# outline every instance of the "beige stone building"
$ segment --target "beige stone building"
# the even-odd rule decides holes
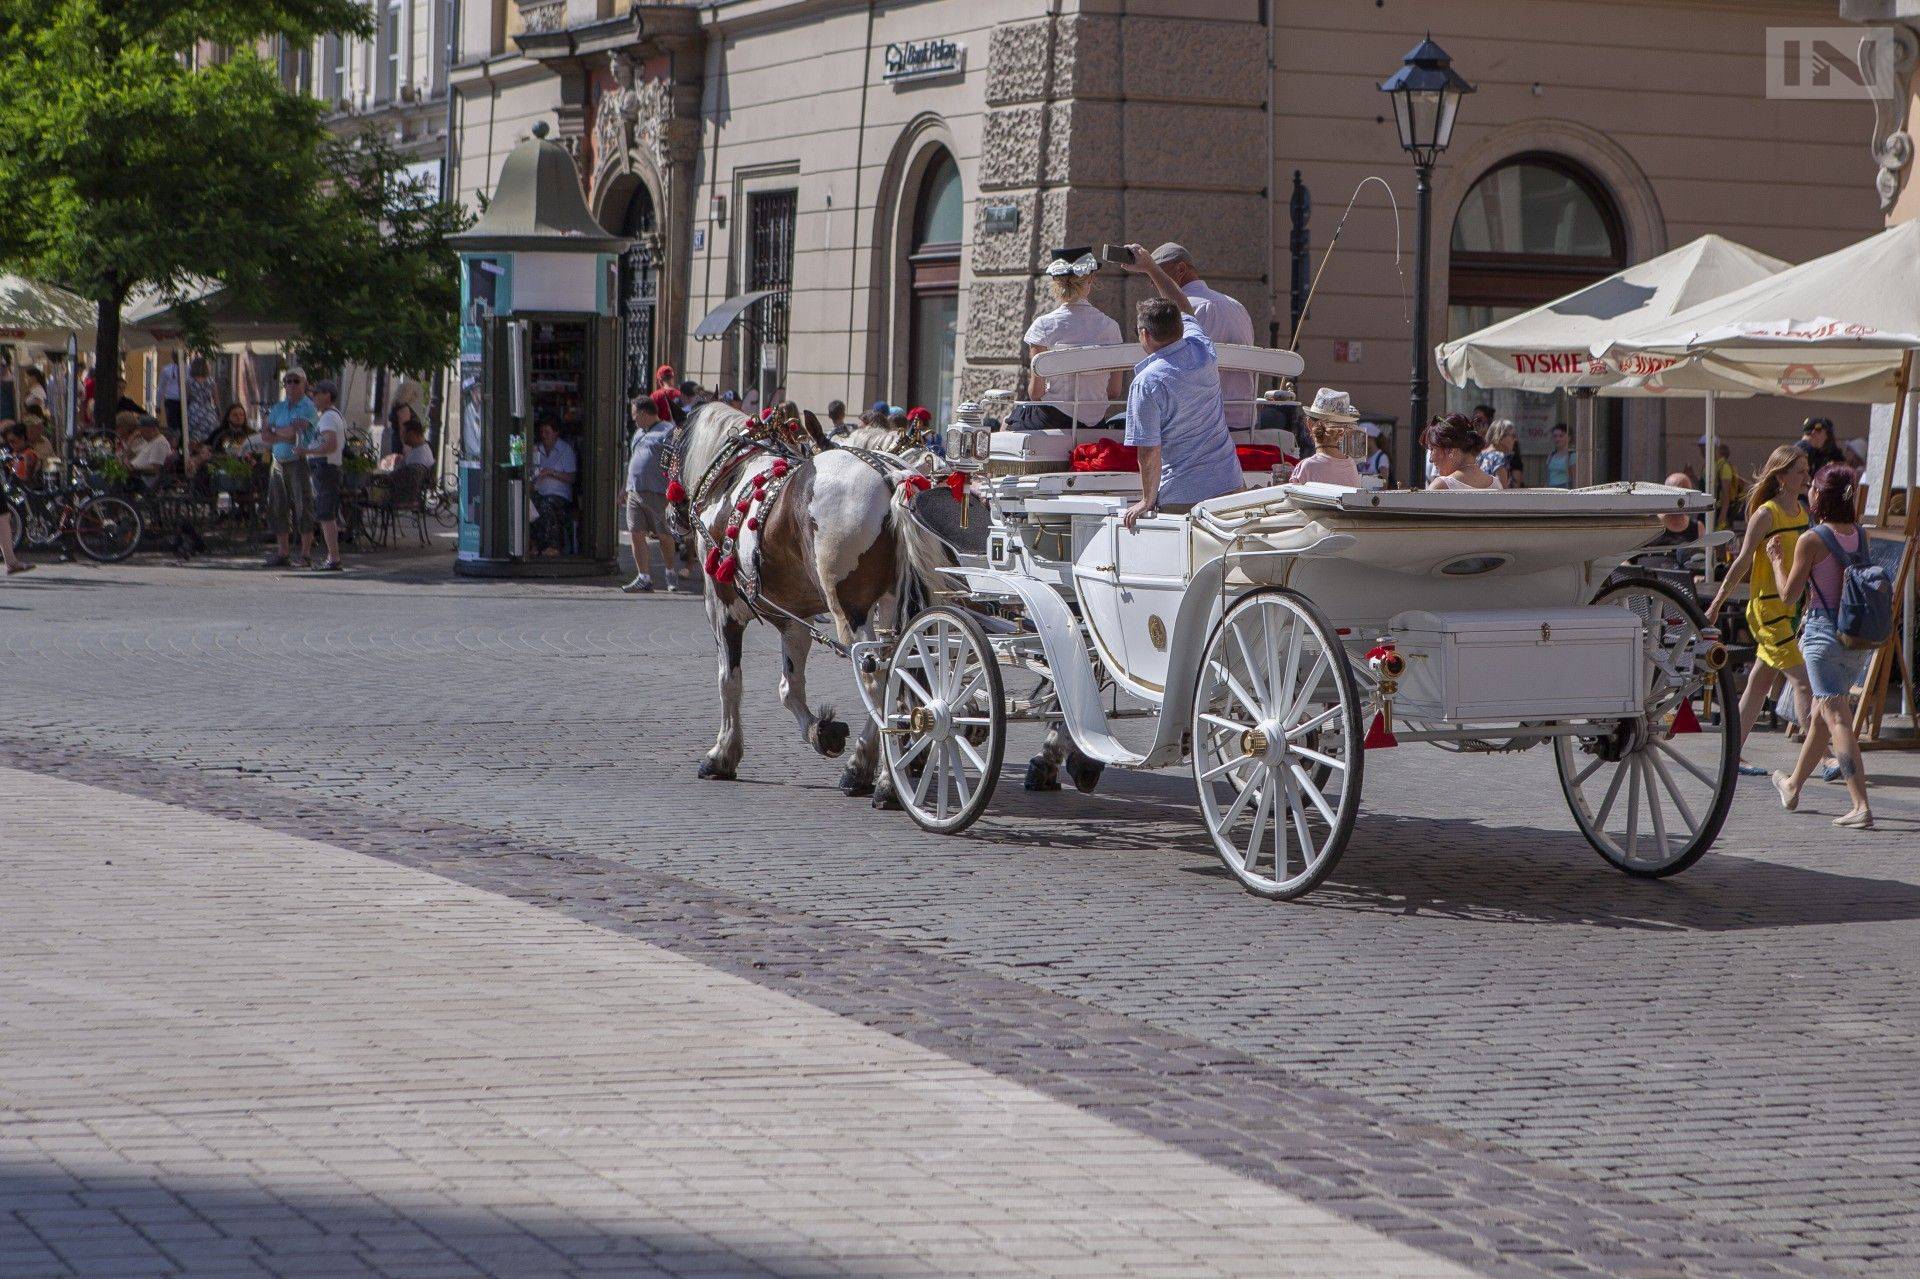
[[[1350,195],[1368,174],[1383,177],[1399,199],[1401,236],[1411,239],[1413,174],[1377,85],[1429,28],[1475,87],[1435,178],[1431,329],[1435,341],[1539,302],[1712,230],[1795,262],[1834,249],[1881,226],[1871,102],[1782,100],[1766,93],[1768,28],[1846,24],[1836,0],[727,0],[629,4],[624,0],[461,0],[453,70],[454,190],[470,202],[490,189],[506,151],[543,120],[575,151],[594,213],[609,231],[634,238],[618,280],[635,380],[662,361],[709,385],[786,393],[817,409],[831,399],[939,406],[1021,378],[1024,326],[1045,303],[1034,272],[1052,245],[1178,239],[1192,248],[1209,283],[1244,300],[1262,337],[1290,330],[1289,196],[1295,171],[1312,193],[1311,262],[1316,268]],[[1396,218],[1379,184],[1363,189],[1299,340],[1310,383],[1343,386],[1369,412],[1406,418],[1414,255],[1395,260]],[[1636,401],[1600,409],[1599,455],[1649,475],[1696,458],[1697,404]],[[1842,437],[1865,434],[1865,411],[1765,399],[1724,408],[1721,429],[1745,464],[1817,410],[1839,419]],[[1448,390],[1434,374],[1434,403],[1491,400],[1526,429],[1531,453],[1570,408],[1558,399]],[[772,289],[716,340],[694,330],[726,301]],[[1104,272],[1095,297],[1126,326],[1138,285]]]

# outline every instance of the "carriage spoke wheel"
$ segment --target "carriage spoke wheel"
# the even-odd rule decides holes
[[[1641,618],[1648,657],[1649,688],[1646,713],[1637,719],[1613,723],[1593,736],[1554,739],[1556,769],[1573,817],[1590,844],[1614,867],[1635,876],[1662,877],[1685,869],[1707,852],[1726,818],[1737,779],[1738,739],[1737,693],[1730,667],[1712,670],[1691,656],[1707,622],[1696,605],[1667,584],[1652,580],[1627,580],[1605,587],[1593,603],[1625,607]],[[1699,733],[1675,733],[1676,716],[1700,721]],[[1719,724],[1707,723],[1710,709],[1718,711]]]
[[[1006,732],[1003,685],[996,659],[978,622],[959,609],[941,605],[916,615],[898,640],[886,676],[882,741],[885,764],[900,803],[919,826],[937,833],[956,834],[977,820],[991,798],[1003,760]]]
[[[1358,809],[1363,767],[1358,689],[1346,653],[1335,631],[1304,596],[1282,589],[1259,589],[1241,597],[1227,610],[1206,645],[1196,688],[1192,729],[1192,763],[1202,814],[1217,852],[1229,871],[1250,891],[1269,898],[1290,899],[1310,891],[1331,871],[1347,844]]]

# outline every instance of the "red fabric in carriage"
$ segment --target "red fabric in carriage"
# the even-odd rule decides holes
[[[1077,445],[1071,453],[1071,469],[1076,472],[1135,472],[1139,471],[1138,450],[1114,439],[1097,439]],[[1282,464],[1291,465],[1298,460],[1273,445],[1236,445],[1236,451],[1242,471],[1265,471]]]

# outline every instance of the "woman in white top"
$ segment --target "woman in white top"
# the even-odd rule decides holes
[[[1429,490],[1498,489],[1502,487],[1500,480],[1482,470],[1478,464],[1478,459],[1487,442],[1464,415],[1456,413],[1434,418],[1420,438],[1436,473],[1427,486]]]
[[[1054,348],[1118,345],[1126,341],[1118,324],[1089,301],[1090,277],[1099,267],[1090,249],[1058,249],[1046,270],[1058,307],[1035,318],[1024,336],[1032,357]],[[1114,402],[1122,398],[1122,374],[1117,370],[1109,374],[1080,374],[1049,381],[1036,373],[1030,375],[1026,399],[1010,416],[1008,427],[1020,430],[1071,428],[1074,424],[1095,425],[1108,416]]]

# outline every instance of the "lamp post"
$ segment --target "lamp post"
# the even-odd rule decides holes
[[[1412,441],[1423,431],[1428,417],[1428,371],[1431,358],[1428,336],[1431,173],[1439,155],[1449,145],[1461,97],[1475,89],[1451,67],[1451,59],[1429,36],[1404,57],[1401,67],[1378,87],[1391,96],[1401,146],[1413,157],[1417,174],[1415,254],[1416,276],[1410,387],[1410,430],[1401,433],[1398,451],[1406,452],[1405,470],[1397,459],[1395,473],[1411,484],[1414,453]]]

